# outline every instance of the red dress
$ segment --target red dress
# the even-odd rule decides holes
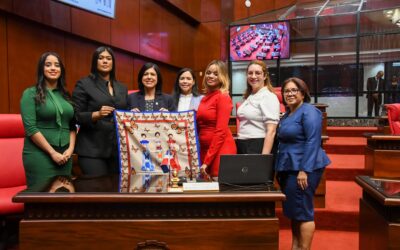
[[[201,101],[197,113],[197,122],[199,134],[200,146],[200,155],[202,164],[206,164],[208,167],[208,172],[211,176],[216,177],[218,176],[220,157],[221,154],[236,154],[236,146],[232,135],[228,125],[233,105],[230,96],[227,94],[223,94],[220,90],[216,90],[207,94]]]

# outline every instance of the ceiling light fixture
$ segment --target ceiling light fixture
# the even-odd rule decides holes
[[[245,1],[245,5],[248,9],[251,5],[251,1],[250,0],[247,0]]]

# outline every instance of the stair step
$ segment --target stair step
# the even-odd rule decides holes
[[[365,133],[378,133],[378,127],[338,127],[328,126],[327,129],[327,135],[330,137],[338,137],[336,136],[345,137],[363,137]]]
[[[357,175],[368,175],[368,171],[365,170],[365,155],[335,154],[327,154],[332,163],[327,167],[326,172],[326,180],[345,181],[353,181]]]
[[[326,171],[326,179],[332,181],[354,181],[356,176],[361,175],[368,175],[370,172],[365,169],[349,169],[331,168],[327,168]]]
[[[329,137],[329,139],[323,146],[325,150],[328,154],[341,154],[364,155],[365,153],[365,147],[367,143],[367,142],[366,138],[356,137]]]

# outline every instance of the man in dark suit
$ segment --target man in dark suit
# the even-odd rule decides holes
[[[384,80],[381,78],[384,76],[384,72],[379,70],[375,77],[372,77],[368,78],[367,83],[367,88],[368,94],[367,92],[368,106],[368,116],[372,116],[372,111],[374,107],[375,112],[375,116],[379,116],[380,104],[381,106],[382,98],[382,94],[381,94],[384,89]]]

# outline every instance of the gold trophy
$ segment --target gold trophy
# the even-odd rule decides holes
[[[168,188],[168,192],[183,192],[182,187],[181,189],[178,185],[179,180],[178,173],[179,172],[175,169],[172,170],[171,187]]]

